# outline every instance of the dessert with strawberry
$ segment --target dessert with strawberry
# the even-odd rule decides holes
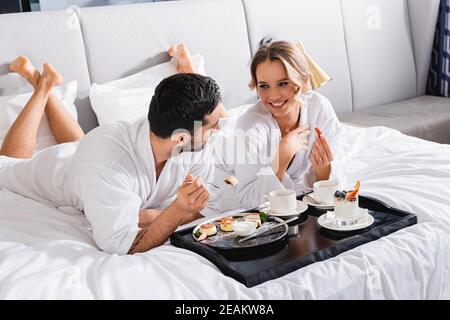
[[[355,218],[360,215],[359,207],[358,194],[360,186],[360,181],[358,180],[354,189],[350,191],[336,191],[334,195],[334,206],[335,216],[341,219],[347,220]]]

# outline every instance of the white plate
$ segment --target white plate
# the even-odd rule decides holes
[[[367,209],[360,208],[361,215],[356,223],[349,225],[342,226],[338,226],[335,219],[334,212],[328,212],[320,216],[317,221],[318,221],[319,225],[327,229],[338,231],[352,231],[362,229],[367,227],[373,224],[374,220],[373,216],[368,213]],[[327,217],[328,214],[328,219]]]
[[[269,205],[269,202],[266,202],[258,209],[265,212],[272,216],[283,217],[287,217],[292,216],[299,215],[307,210],[308,206],[307,204],[302,201],[298,200],[297,201],[297,207],[295,211],[293,212],[285,213],[281,213],[272,211]]]
[[[315,204],[312,202],[306,197],[306,199],[304,196],[303,201],[304,202],[309,205],[312,206],[322,209],[330,209],[334,208],[334,205],[332,204],[327,203]],[[314,194],[314,192],[307,194],[310,196],[314,199],[318,201],[315,197]]]

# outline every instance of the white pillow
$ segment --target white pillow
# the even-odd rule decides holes
[[[165,78],[178,73],[175,61],[172,59],[171,61],[157,65],[125,78],[102,84],[92,84],[89,95],[92,107],[98,119],[100,125],[108,122],[120,120],[127,120],[132,121],[148,114],[151,99],[158,84]],[[192,57],[199,73],[205,75],[204,60],[203,56],[197,54]]]
[[[2,143],[9,129],[31,96],[32,92],[24,94],[11,96],[0,96],[0,144]],[[59,99],[76,121],[77,119],[77,111],[74,103],[77,92],[77,81],[72,81],[62,86],[54,88],[53,92]],[[58,144],[50,130],[46,117],[44,116],[38,132],[38,137],[36,151],[46,148],[53,145]]]

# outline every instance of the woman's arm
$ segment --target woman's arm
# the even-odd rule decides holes
[[[330,147],[327,139],[323,133],[316,131],[316,142],[315,142],[310,155],[310,160],[313,167],[315,171],[317,181],[328,180],[330,176],[331,170],[331,163],[334,159],[332,151]]]
[[[279,147],[275,157],[272,162],[272,168],[280,182],[284,180],[283,179],[289,166],[289,165],[296,154],[303,152],[307,149],[308,143],[307,137],[311,132],[306,125],[301,125],[296,129],[292,131],[281,139],[279,143]]]
[[[341,125],[330,102],[324,97],[314,92],[312,97],[307,100],[308,116],[305,123],[309,123],[312,128],[321,128],[320,135],[317,131],[309,137],[312,140],[307,151],[307,161],[292,161],[295,168],[291,168],[290,175],[285,175],[285,184],[292,184],[292,188],[299,194],[312,190],[314,182],[321,180],[326,180],[330,179],[337,180],[341,183],[345,184],[345,178],[342,173],[342,170],[338,162],[340,147],[340,137]]]
[[[192,221],[200,217],[199,212],[205,208],[209,198],[208,190],[203,185],[201,178],[197,177],[192,182],[185,180],[178,190],[176,199],[168,208],[164,209],[160,215],[146,228],[139,231],[128,253],[133,254],[139,252],[144,252],[163,244],[176,229],[181,225]]]

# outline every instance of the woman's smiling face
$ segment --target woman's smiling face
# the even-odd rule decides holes
[[[257,90],[260,99],[268,110],[269,110],[275,118],[282,117],[287,115],[298,108],[299,104],[295,99],[296,93],[298,89],[289,79],[285,68],[283,64],[280,60],[266,60],[258,65],[256,68]]]

